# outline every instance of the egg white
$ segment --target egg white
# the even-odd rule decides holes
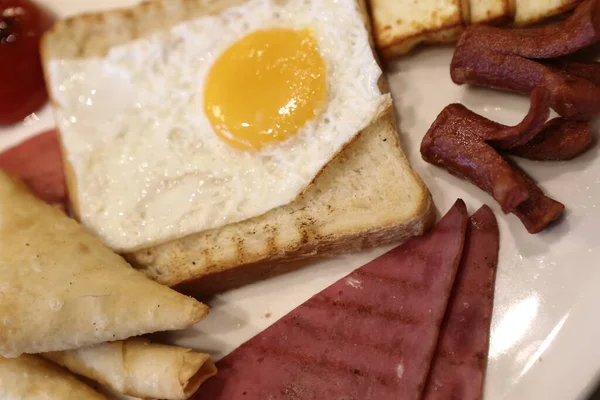
[[[50,87],[56,104],[56,116],[68,159],[74,172],[81,221],[108,245],[117,251],[131,251],[257,216],[294,200],[311,182],[319,172],[352,138],[390,106],[391,98],[379,90],[378,81],[382,73],[374,58],[363,19],[355,0],[249,0],[241,6],[229,9],[218,15],[207,16],[180,23],[167,31],[110,48],[106,57],[74,60],[50,60]],[[233,43],[257,29],[282,28],[311,29],[326,64],[328,96],[327,106],[322,115],[306,124],[297,134],[284,142],[269,146],[259,151],[246,151],[232,148],[215,134],[204,112],[203,101],[204,82],[214,60]],[[248,106],[252,107],[252,97],[248,97]]]

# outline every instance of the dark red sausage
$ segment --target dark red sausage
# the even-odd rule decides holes
[[[473,118],[463,118],[471,112],[460,104],[452,104],[442,111],[424,137],[421,144],[421,154],[424,160],[435,165],[445,168],[453,174],[468,180],[494,197],[505,213],[509,213],[529,197],[529,191],[515,175],[514,168],[501,157],[494,149],[478,136],[477,131],[479,127]],[[485,122],[490,120],[480,119]]]
[[[565,160],[569,160],[582,154],[592,146],[593,142],[593,136],[589,124],[583,121],[573,121],[562,118],[556,118],[547,122],[541,133],[528,143],[518,147],[514,147],[509,150],[509,153],[525,158],[536,160],[552,160],[556,161]]]
[[[592,82],[577,76],[570,75],[560,70],[538,62],[514,55],[489,51],[472,46],[464,45],[456,48],[451,65],[451,77],[456,84],[470,84],[506,90],[529,95],[536,88],[544,88],[549,91],[551,107],[562,116],[567,118],[588,121],[600,113],[600,87]]]
[[[533,59],[548,59],[568,55],[587,47],[597,42],[600,36],[600,0],[585,0],[578,6],[570,17],[563,21],[539,28],[525,28],[521,29],[496,27],[481,25],[473,25],[467,28],[460,38],[458,45],[468,44],[469,46],[482,48],[493,52],[516,55],[521,57]]]
[[[520,170],[515,168],[516,174],[523,184],[527,189],[529,193],[529,198],[518,206],[513,212],[521,221],[529,232],[533,234],[538,233],[545,229],[549,224],[560,218],[564,210],[564,205],[546,196],[542,190]]]
[[[494,197],[505,213],[511,212],[518,216],[530,233],[537,233],[544,229],[553,221],[559,218],[565,208],[562,204],[546,196],[540,188],[519,169],[508,162],[482,138],[493,134],[491,128],[495,123],[470,111],[460,104],[452,104],[443,110],[424,137],[421,144],[421,155],[425,161],[444,168],[453,174],[468,180]]]

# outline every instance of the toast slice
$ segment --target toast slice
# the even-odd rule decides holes
[[[386,59],[390,59],[406,54],[420,43],[448,43],[456,41],[469,22],[469,0],[371,0],[371,13],[373,20],[373,27],[377,45],[382,56]]]
[[[393,110],[389,109],[384,116],[369,126],[328,165],[302,195],[293,202],[251,219],[195,234],[170,242],[124,255],[127,260],[154,280],[196,295],[203,296],[246,284],[297,267],[293,261],[319,256],[330,256],[399,241],[422,233],[433,223],[434,215],[430,194],[418,175],[412,169],[400,146]],[[112,46],[150,34],[188,19],[219,12],[247,0],[175,0],[144,3],[134,8],[78,17],[60,22],[44,38],[42,52],[45,65],[52,59],[101,56]],[[66,162],[65,169],[70,193],[76,193],[70,164]],[[357,0],[369,30],[365,1]],[[76,214],[78,199],[70,198]],[[379,85],[387,91],[387,84],[383,78]]]
[[[348,146],[322,173],[309,189],[295,201],[261,216],[217,229],[191,235],[185,238],[126,255],[126,259],[153,279],[187,293],[202,296],[239,286],[294,268],[298,264],[280,265],[284,262],[295,261],[317,256],[330,256],[395,242],[423,233],[433,222],[432,203],[427,189],[411,168],[400,146],[392,109],[386,115],[363,131],[355,142]]]
[[[470,0],[470,23],[473,24],[501,25],[512,21],[516,11],[516,5],[515,0]]]
[[[530,0],[516,0],[516,5],[515,26],[524,26],[533,24],[544,21],[546,19],[569,11],[577,7],[583,0],[538,0],[534,1]]]

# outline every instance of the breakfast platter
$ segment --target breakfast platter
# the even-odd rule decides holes
[[[500,239],[483,399],[489,400],[530,399],[584,399],[594,387],[600,374],[600,347],[596,346],[600,331],[600,322],[596,318],[600,295],[597,289],[600,275],[596,260],[600,255],[600,243],[597,239],[597,223],[600,219],[600,161],[597,144],[570,161],[537,161],[508,156],[509,160],[524,170],[547,195],[565,205],[564,215],[539,233],[531,234],[517,216],[506,212],[494,198],[469,182],[424,159],[422,141],[441,111],[451,104],[459,103],[477,114],[510,127],[517,126],[528,116],[531,101],[526,96],[487,88],[455,84],[449,73],[455,51],[454,44],[418,47],[409,54],[384,63],[384,73],[389,83],[394,112],[399,125],[400,143],[411,166],[428,188],[435,208],[436,222],[460,199],[464,200],[469,216],[487,204],[496,216]],[[313,297],[357,269],[385,254],[401,242],[397,240],[379,247],[317,260],[303,261],[302,268],[212,295],[204,301],[211,310],[207,317],[187,329],[149,334],[150,340],[190,348],[210,355],[220,369],[219,361]],[[64,138],[74,136],[59,112],[46,105],[17,124],[0,127],[0,152],[59,125],[64,136],[63,143],[71,152],[79,145]],[[58,18],[137,5],[137,0],[45,0],[38,2]],[[143,264],[146,256],[138,248],[145,238],[143,234],[128,232],[127,240],[121,240],[99,213],[97,219],[87,219],[87,226],[112,248],[134,254],[126,259],[134,265]],[[102,121],[110,119],[111,107],[104,110],[96,108],[97,115],[77,114],[77,118],[90,120],[90,136],[105,134]],[[134,181],[139,175],[126,176],[117,171],[114,180],[125,177],[119,190],[138,190]],[[370,111],[377,114],[389,99],[369,94],[367,88],[358,88],[366,98],[379,100]],[[171,287],[182,283],[160,271],[151,278]],[[323,148],[307,142],[300,144],[308,150],[293,155],[307,158]],[[290,201],[297,195],[293,192],[288,199],[266,205],[266,210],[251,210],[251,217]],[[346,119],[360,118],[361,107],[347,109]],[[600,123],[596,117],[590,124],[595,137],[600,130]],[[400,380],[410,366],[405,364],[397,371]],[[215,160],[213,151],[206,159],[195,153],[195,160]],[[53,82],[68,82],[57,71]],[[87,73],[101,75],[102,71],[91,66]],[[249,218],[240,214],[224,224]],[[142,219],[135,224],[152,228],[151,223]],[[163,240],[171,233],[165,228],[158,237]],[[216,203],[210,213],[215,214],[223,203]],[[179,262],[167,248],[167,256],[174,262]],[[174,155],[165,151],[165,164]],[[100,201],[111,202],[110,193]],[[170,207],[165,203],[156,203],[156,207]],[[106,83],[99,78],[92,85]],[[97,191],[94,196],[104,196],[105,192]],[[553,110],[550,119],[558,115]],[[285,177],[277,184],[284,185]]]

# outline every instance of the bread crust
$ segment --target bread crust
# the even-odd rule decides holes
[[[387,227],[375,228],[371,231],[322,240],[316,240],[302,244],[297,248],[282,254],[274,254],[262,260],[238,265],[231,268],[223,269],[201,276],[185,280],[173,286],[174,290],[202,299],[229,290],[237,288],[305,267],[319,260],[343,254],[351,253],[392,243],[398,243],[414,236],[418,236],[429,230],[435,222],[436,214],[430,197],[428,195],[420,205],[419,210],[422,214],[422,218],[412,220],[406,225],[392,225]]]
[[[255,231],[238,236],[230,235],[235,247],[232,254],[223,257],[219,237],[223,235],[222,229],[199,233],[168,243],[124,255],[126,259],[135,267],[141,270],[153,279],[187,293],[204,296],[240,286],[297,268],[297,263],[287,265],[289,261],[295,261],[354,252],[399,241],[422,234],[431,227],[435,219],[435,212],[429,191],[417,174],[411,169],[408,173],[418,187],[414,191],[415,208],[410,211],[410,215],[396,218],[391,214],[389,222],[384,224],[379,221],[366,228],[359,226],[325,235],[319,233],[319,221],[304,212],[303,208],[298,209],[298,203],[303,201],[302,196],[290,206],[291,212],[299,213],[294,226],[286,226],[297,236],[296,240],[285,243],[285,232],[280,232],[276,218],[270,213],[252,220],[232,225],[251,227]],[[367,128],[361,135],[378,135],[377,131],[382,125],[395,132],[394,136],[381,134],[390,146],[400,149],[394,114],[391,109],[376,123],[376,127]],[[266,236],[266,247],[252,251],[248,242],[256,234]],[[343,153],[356,152],[364,147],[360,141],[369,139],[361,137]],[[410,168],[406,159],[398,161],[398,168]],[[319,190],[318,184],[306,196],[314,197]],[[209,247],[201,248],[201,244],[211,242]],[[338,171],[339,166],[334,164],[330,167]],[[332,179],[324,175],[321,179]],[[232,246],[227,240],[226,247]]]

